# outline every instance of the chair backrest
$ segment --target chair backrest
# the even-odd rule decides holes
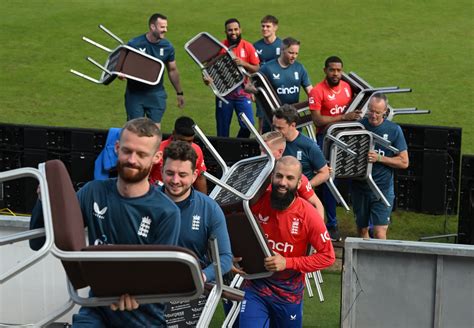
[[[65,251],[81,251],[86,245],[86,241],[84,229],[84,223],[79,203],[68,172],[63,162],[59,160],[50,160],[45,163],[46,178],[48,184],[55,244],[58,249]],[[86,287],[87,283],[82,279],[80,264],[77,262],[62,261],[63,266],[73,286],[77,289]]]
[[[203,66],[210,61],[220,53],[225,47],[217,40],[209,34],[205,32],[201,32],[185,44],[185,49],[197,63]]]
[[[122,295],[124,290],[133,295],[151,295],[159,293],[163,298],[171,298],[177,296],[185,297],[187,296],[192,297],[196,292],[196,284],[193,278],[193,273],[187,261],[180,261],[176,256],[169,256],[162,259],[157,259],[153,261],[125,261],[113,260],[91,261],[82,261],[81,268],[84,279],[88,284],[93,292],[94,296],[101,297],[105,297]],[[188,249],[179,246],[161,245],[99,245],[95,246],[88,246],[82,250],[86,252],[138,252],[142,253],[147,252],[179,252],[179,256],[186,255],[194,257],[198,261],[195,253]]]

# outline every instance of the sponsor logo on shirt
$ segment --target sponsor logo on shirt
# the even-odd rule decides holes
[[[293,252],[294,247],[291,243],[287,242],[276,242],[273,240],[268,238],[268,234],[265,234],[266,237],[268,241],[268,245],[272,248],[272,250],[284,253],[289,253]]]
[[[201,218],[199,215],[193,215],[192,224],[192,230],[199,230]]]
[[[258,55],[262,54],[263,50],[263,49],[258,50],[260,49],[256,49],[256,51]]]
[[[292,94],[299,93],[299,88],[298,86],[286,87],[280,86],[282,87],[277,88],[277,93],[280,94],[284,95],[288,94]]]
[[[279,80],[280,78],[280,74],[278,73],[279,74],[272,73],[274,81],[275,80]]]
[[[151,223],[151,219],[147,216],[146,217],[142,217],[142,220],[138,230],[137,233],[138,236],[147,237],[150,227]]]
[[[290,232],[291,234],[295,235],[299,233],[299,228],[301,223],[301,219],[299,218],[293,218]]]
[[[299,73],[298,72],[294,72],[294,76],[295,80],[299,80]]]
[[[257,219],[258,219],[260,223],[265,224],[267,224],[268,219],[269,221],[269,216],[264,217],[259,213],[257,217]]]
[[[338,115],[343,113],[346,107],[347,106],[341,106],[335,105],[334,107],[329,110],[330,114],[334,115]]]
[[[98,245],[107,244],[107,236],[103,234],[102,236],[94,241],[94,245]]]
[[[159,56],[160,54],[160,56],[164,56],[164,48],[160,48]]]
[[[320,234],[321,240],[322,238],[323,243],[325,243],[331,239],[329,234],[327,230],[325,232]]]
[[[109,207],[105,207],[101,209],[100,209],[99,205],[95,202],[94,201],[93,207],[93,211],[94,211],[93,215],[98,218],[102,220],[104,219],[104,215],[106,212],[108,208]]]
[[[139,48],[139,51],[143,53],[146,53],[146,48]]]
[[[292,315],[290,313],[290,320],[292,321],[296,320],[296,316],[298,316],[296,314]]]

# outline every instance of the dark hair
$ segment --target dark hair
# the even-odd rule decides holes
[[[287,49],[291,46],[296,45],[300,45],[300,41],[296,39],[291,37],[287,37],[282,41],[283,47],[283,49]]]
[[[192,137],[196,134],[195,133],[193,129],[193,125],[196,123],[189,117],[185,116],[182,116],[177,119],[176,119],[174,127],[174,133],[175,135],[179,135],[187,137]]]
[[[173,160],[190,161],[192,170],[195,170],[196,167],[197,155],[195,151],[189,143],[184,141],[172,141],[169,146],[164,149],[163,158],[163,168],[165,164],[168,157]]]
[[[238,19],[236,18],[230,18],[226,20],[224,24],[224,27],[227,28],[227,25],[231,23],[237,23],[240,28],[240,23]]]
[[[149,22],[149,25],[155,24],[158,19],[167,20],[167,17],[165,15],[158,13],[154,13],[149,19],[148,24]]]
[[[289,124],[296,123],[299,118],[298,112],[294,106],[289,104],[285,104],[275,110],[274,115],[277,119],[283,119]]]
[[[275,25],[278,25],[279,21],[278,20],[275,16],[271,15],[267,15],[265,16],[261,19],[261,23],[271,23]]]
[[[342,67],[343,66],[343,62],[342,59],[337,56],[331,56],[327,58],[325,62],[325,68],[328,68],[330,63],[340,63]]]
[[[157,136],[158,138],[157,147],[159,147],[162,139],[162,134],[155,122],[150,119],[145,117],[136,118],[129,121],[124,125],[121,131],[120,135],[120,139],[121,139],[124,131],[127,130],[135,134],[140,137],[152,137]]]

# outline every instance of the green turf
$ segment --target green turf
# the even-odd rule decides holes
[[[185,42],[201,31],[206,31],[221,39],[223,35],[223,23],[227,18],[236,17],[241,20],[244,38],[255,42],[259,37],[259,22],[261,17],[269,13],[280,17],[280,37],[292,36],[302,41],[299,60],[305,65],[314,85],[323,78],[322,66],[325,58],[334,54],[343,57],[346,71],[355,71],[374,86],[396,86],[413,88],[412,94],[391,95],[390,100],[395,107],[416,107],[433,111],[430,115],[396,117],[395,122],[463,127],[462,153],[474,153],[473,116],[474,34],[473,2],[469,0],[448,1],[440,0],[381,0],[285,1],[281,0],[253,1],[244,0],[233,2],[194,0],[155,1],[149,0],[0,0],[0,122],[73,127],[105,128],[121,126],[125,119],[123,100],[125,83],[117,80],[108,86],[98,86],[70,74],[68,69],[73,68],[95,77],[99,77],[99,71],[83,59],[89,55],[101,62],[106,58],[105,53],[82,41],[81,36],[87,36],[112,48],[116,43],[96,27],[99,23],[103,24],[125,41],[146,31],[148,18],[152,12],[161,12],[169,16],[169,38],[176,48],[176,57],[187,104],[183,111],[175,106],[175,97],[166,76],[165,81],[170,94],[167,111],[162,125],[164,132],[170,132],[175,119],[183,113],[192,117],[207,135],[215,135],[214,98],[210,90],[202,84],[198,67],[183,50]],[[416,240],[422,236],[442,234],[456,231],[456,218],[424,215],[399,211],[395,213],[389,232],[389,238]],[[325,282],[323,289],[327,301],[322,304],[315,300],[305,300],[305,327],[337,327],[339,323],[340,275],[337,271],[324,274]],[[355,236],[352,214],[339,211],[341,231],[346,236]],[[238,130],[233,123],[233,135]]]
[[[173,1],[125,0],[92,1],[2,0],[0,4],[0,74],[2,81],[0,92],[0,122],[103,128],[122,125],[125,117],[123,102],[125,83],[117,81],[108,86],[98,86],[67,73],[71,67],[93,76],[99,76],[98,70],[83,59],[87,54],[101,61],[105,58],[105,53],[82,41],[83,34],[113,48],[115,43],[96,26],[101,23],[125,40],[147,31],[146,20],[152,12],[161,11],[169,16],[169,38],[177,49],[177,62],[180,70],[187,103],[184,112],[176,107],[174,93],[169,98],[169,106],[163,122],[163,131],[170,132],[175,117],[185,113],[193,117],[208,135],[215,135],[213,95],[201,82],[199,68],[183,50],[184,43],[200,31],[207,31],[219,38],[223,38],[223,21],[233,15],[241,20],[244,38],[254,41],[259,37],[259,19],[269,12],[280,18],[280,36],[293,36],[301,40],[300,60],[307,68],[314,84],[323,78],[322,64],[327,55],[338,54],[344,59],[346,71],[355,71],[375,86],[389,86],[412,87],[413,93],[391,96],[391,103],[398,107],[416,107],[432,110],[430,116],[408,116],[396,118],[398,122],[463,127],[463,153],[474,153],[472,128],[474,117],[471,113],[474,67],[473,63],[474,35],[473,2],[468,0],[448,2],[442,0],[426,1],[390,1],[386,0],[358,1],[347,0],[327,1],[239,1],[234,3],[213,1],[177,0]]]

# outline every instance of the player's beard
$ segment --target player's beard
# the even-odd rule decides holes
[[[337,79],[337,81],[329,78],[328,76],[326,79],[328,84],[329,84],[330,87],[335,87],[339,85],[340,81],[340,79]]]
[[[284,210],[288,208],[293,201],[296,195],[296,188],[292,189],[288,188],[287,189],[285,193],[282,193],[278,191],[278,185],[276,184],[272,184],[272,189],[270,199],[271,203],[271,207],[276,210]]]
[[[174,198],[179,198],[184,195],[190,190],[192,185],[186,186],[188,187],[183,187],[181,191],[179,193],[175,193],[166,183],[165,186],[165,190],[166,190],[168,195],[170,195]]]
[[[135,183],[140,182],[148,177],[152,167],[151,165],[147,167],[143,167],[131,165],[127,163],[121,163],[120,160],[117,164],[117,169],[118,175],[124,182],[131,183]],[[134,168],[136,170],[130,170]]]
[[[239,44],[241,40],[241,35],[240,35],[235,39],[233,39],[228,36],[227,37],[228,43],[229,41],[229,46],[235,46]]]

